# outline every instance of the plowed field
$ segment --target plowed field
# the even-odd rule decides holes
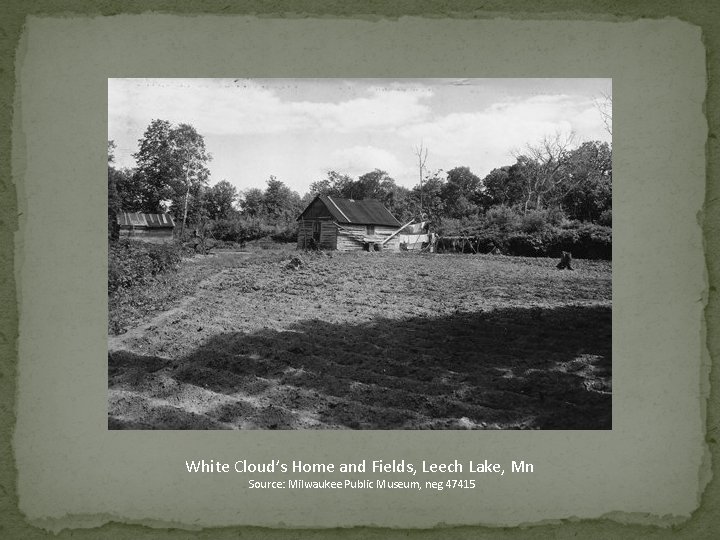
[[[114,429],[607,429],[611,428],[611,264],[606,261],[574,261],[574,271],[556,270],[554,260],[465,254],[355,253],[268,254],[221,253],[182,261],[180,276],[199,276],[187,295],[158,312],[150,312],[128,322],[124,333],[109,338],[109,428]],[[294,255],[302,259],[299,266],[288,264]]]

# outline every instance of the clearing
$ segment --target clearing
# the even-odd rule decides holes
[[[182,296],[173,301],[155,301],[153,289],[147,290],[147,311],[122,316],[124,333],[109,337],[109,429],[611,429],[611,262],[573,260],[574,271],[558,271],[552,259],[459,254],[258,252],[252,253],[222,253],[183,260],[176,280],[184,287]],[[289,264],[292,256],[302,259],[299,267]]]

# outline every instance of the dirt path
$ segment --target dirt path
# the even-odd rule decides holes
[[[558,271],[550,260],[466,255],[365,254],[302,255],[303,263],[297,271],[288,268],[288,259],[230,256],[219,266],[216,260],[194,261],[194,271],[207,269],[207,277],[180,303],[109,341],[109,424],[110,428],[175,429],[347,429],[405,429],[610,428],[611,414],[611,270],[608,262],[577,261],[575,272]]]

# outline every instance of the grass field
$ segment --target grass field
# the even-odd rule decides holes
[[[298,253],[288,250],[217,254],[184,260],[177,274],[137,292],[131,302],[111,298],[109,352],[109,428],[116,429],[605,429],[611,428],[611,262],[574,260],[574,271],[557,271],[554,260],[482,255],[389,253]],[[298,268],[288,264],[295,255],[302,260]]]

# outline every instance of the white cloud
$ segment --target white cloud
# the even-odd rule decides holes
[[[404,169],[403,163],[392,153],[383,149],[371,146],[355,146],[334,151],[328,156],[327,169],[336,171],[356,177],[376,169],[380,169],[388,172],[391,176]]]
[[[109,83],[109,122],[111,131],[117,127],[130,127],[143,129],[156,117],[175,123],[190,123],[202,133],[221,135],[265,134],[284,133],[295,131],[333,130],[344,134],[358,130],[378,130],[423,120],[429,115],[430,108],[420,102],[433,95],[429,89],[412,91],[395,87],[367,87],[364,96],[337,102],[290,101],[281,99],[276,90],[251,81],[239,84],[226,81],[202,80],[198,81],[126,79],[111,79]]]
[[[596,139],[607,140],[607,134],[603,136],[601,118],[590,101],[581,101],[571,96],[536,96],[522,100],[505,101],[493,104],[482,111],[453,113],[425,122],[406,126],[399,132],[409,141],[423,141],[428,148],[433,161],[442,162],[447,166],[468,165],[477,174],[486,175],[492,168],[512,163],[512,153],[538,141],[543,137],[557,132],[564,133],[575,132],[579,140]]]

